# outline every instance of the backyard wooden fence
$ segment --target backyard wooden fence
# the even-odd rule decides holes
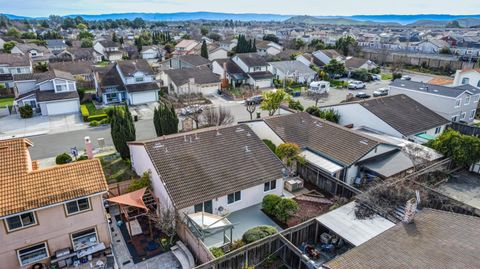
[[[448,126],[451,128],[461,133],[461,134],[475,136],[480,136],[480,127],[467,125],[465,124],[454,122],[453,122]]]
[[[132,180],[131,179],[129,180],[123,181],[115,183],[112,183],[108,184],[109,191],[110,195],[115,196],[117,196],[125,193],[128,191],[126,191]]]

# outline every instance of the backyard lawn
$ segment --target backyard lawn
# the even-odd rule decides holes
[[[4,107],[12,105],[14,100],[14,97],[1,97],[0,100],[0,107]]]
[[[391,80],[393,77],[393,75],[389,73],[382,73],[381,76],[381,80]]]
[[[130,165],[126,160],[121,159],[119,155],[115,153],[115,154],[108,155],[100,157],[99,158],[101,162],[108,183],[112,183],[119,182],[127,180],[134,178],[138,178],[132,170]]]

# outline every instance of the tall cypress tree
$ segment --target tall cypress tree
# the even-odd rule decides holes
[[[201,47],[201,56],[206,59],[208,59],[208,50],[207,45],[205,40],[204,39]]]
[[[162,102],[159,102],[159,104],[158,108],[155,108],[154,113],[154,119],[153,117],[154,125],[157,136],[160,136],[165,135],[165,132],[163,124],[163,119],[164,115],[163,110],[164,112],[164,106]]]
[[[169,135],[170,134],[178,133],[178,127],[179,121],[173,105],[166,101],[161,101],[158,107],[154,111],[154,119],[153,119],[156,132],[157,136]]]
[[[128,159],[130,156],[130,152],[127,143],[135,140],[135,127],[130,113],[126,104],[123,111],[120,107],[115,106],[110,113],[111,127],[111,134],[114,145],[116,149],[120,154],[123,159]]]
[[[253,40],[253,45],[251,49],[251,52],[257,52],[256,43],[256,39]]]

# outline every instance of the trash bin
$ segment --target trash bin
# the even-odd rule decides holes
[[[255,114],[257,115],[257,119],[260,119],[261,118],[261,114],[262,113],[258,112]]]
[[[134,115],[133,118],[134,116],[134,120],[135,122],[138,121],[138,115]]]

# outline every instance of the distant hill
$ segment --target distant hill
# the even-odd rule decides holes
[[[480,15],[456,15],[434,14],[400,15],[365,15],[343,16],[300,16],[272,14],[248,13],[237,13],[199,12],[180,12],[176,13],[119,13],[91,15],[79,14],[70,14],[63,17],[73,17],[80,16],[87,20],[127,19],[132,20],[138,17],[150,21],[179,21],[202,20],[227,20],[250,21],[281,21],[314,24],[356,25],[371,25],[375,24],[398,25],[398,24],[416,26],[426,26],[443,27],[453,20],[457,20],[462,27],[470,27],[478,25],[477,21],[480,20]],[[44,17],[29,17],[10,14],[3,14],[12,19],[44,19]]]
[[[435,27],[444,27],[448,25],[450,23],[454,21],[457,21],[461,27],[463,27],[468,28],[477,26],[477,28],[480,24],[480,18],[460,18],[458,19],[445,21],[431,20],[419,20],[413,23],[408,24],[408,26],[414,26]]]
[[[328,18],[308,16],[294,16],[285,21],[285,23],[294,23],[315,24],[319,24],[342,25],[376,25],[380,24],[385,25],[400,25],[399,23],[393,22],[378,22],[370,21],[356,20],[348,18],[338,17],[340,18],[334,18],[328,17]]]

